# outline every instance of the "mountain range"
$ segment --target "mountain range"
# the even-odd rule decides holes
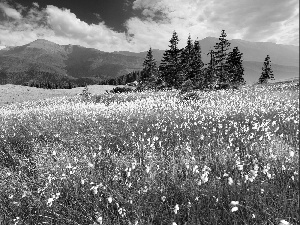
[[[22,84],[31,80],[49,80],[53,82],[70,81],[79,84],[84,82],[90,84],[107,79],[115,78],[133,71],[141,70],[147,51],[138,53],[125,51],[106,52],[91,48],[87,48],[76,45],[60,45],[43,39],[39,39],[23,46],[7,47],[0,50],[0,84],[10,83],[15,84]],[[260,75],[265,57],[270,54],[272,68],[276,80],[288,79],[299,76],[299,46],[283,45],[265,42],[252,42],[236,39],[230,40],[231,48],[237,46],[243,54],[243,64],[245,69],[244,76],[247,83],[252,83],[257,81]],[[208,37],[200,40],[200,44],[202,51],[202,58],[205,64],[210,60],[207,54],[213,47],[218,42],[218,38]],[[159,65],[165,50],[153,49],[153,55]]]

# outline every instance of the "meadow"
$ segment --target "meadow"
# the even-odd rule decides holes
[[[0,107],[0,224],[128,224],[171,225],[188,224],[300,224],[299,209],[299,87],[292,83],[283,83],[275,85],[255,85],[242,87],[238,90],[226,90],[203,92],[197,92],[197,99],[186,99],[177,91],[129,93],[125,94],[109,94],[59,97],[5,105]]]

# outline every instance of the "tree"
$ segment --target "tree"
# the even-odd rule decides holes
[[[192,41],[190,36],[189,34],[186,47],[182,50],[181,57],[182,71],[183,81],[190,80],[195,84],[195,83],[200,81],[203,82],[202,72],[202,68],[204,65],[201,55],[201,48],[200,44],[198,40],[194,41],[194,44]]]
[[[208,64],[208,67],[205,69],[204,74],[205,77],[204,82],[205,87],[210,88],[211,88],[213,84],[217,82],[218,80],[215,69],[216,65],[215,58],[215,52],[213,50],[209,50],[211,51],[206,55],[210,55],[210,60]]]
[[[197,39],[194,43],[192,53],[191,72],[192,70],[191,75],[189,78],[193,81],[198,83],[197,86],[199,86],[202,88],[205,82],[205,78],[203,74],[203,68],[204,64],[202,60],[201,52],[201,48],[200,43]]]
[[[193,55],[193,49],[194,47],[191,38],[191,37],[189,34],[186,47],[183,49],[182,50],[180,57],[182,70],[181,73],[181,77],[182,83],[186,80],[191,78],[193,75],[192,67]]]
[[[226,39],[227,36],[224,29],[222,31],[218,41],[221,41],[214,46],[215,50],[215,56],[214,54],[215,64],[215,70],[217,74],[220,83],[221,82],[227,82],[228,77],[227,76],[227,71],[225,70],[225,66],[227,55],[227,51],[228,51],[230,46],[230,42]]]
[[[142,73],[143,75],[142,81],[144,82],[146,81],[150,82],[154,82],[157,80],[158,70],[155,59],[154,59],[151,47],[147,53],[145,60],[144,60]]]
[[[178,44],[179,40],[176,31],[174,31],[172,37],[169,42],[170,42],[169,49],[164,52],[163,58],[160,66],[159,69],[160,70],[162,79],[165,81],[168,86],[179,86],[180,84],[178,83],[181,70],[180,59],[180,55],[182,50],[178,48]]]
[[[228,74],[228,79],[230,83],[237,84],[244,84],[245,82],[244,77],[243,79],[244,72],[244,68],[242,62],[243,62],[242,57],[243,55],[244,54],[239,51],[238,47],[234,47],[234,48],[228,55],[226,62],[226,70]]]
[[[260,77],[259,79],[259,83],[267,83],[269,79],[270,79],[274,80],[274,76],[273,72],[271,68],[271,64],[270,64],[271,62],[270,57],[268,54],[266,58],[265,57],[264,66],[262,68],[262,72]]]

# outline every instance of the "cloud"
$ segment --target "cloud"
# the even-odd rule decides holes
[[[228,39],[242,39],[250,41],[269,41],[281,44],[290,44],[299,45],[299,0],[284,1],[280,0],[224,0],[220,1],[216,0],[134,0],[132,4],[128,1],[127,7],[131,7],[138,16],[132,17],[125,21],[126,33],[117,32],[106,26],[104,21],[94,24],[89,24],[79,19],[71,10],[49,5],[45,8],[40,8],[38,4],[33,3],[32,7],[26,8],[17,4],[15,8],[5,2],[0,4],[0,9],[7,15],[2,22],[0,19],[0,35],[1,45],[19,45],[26,44],[38,38],[43,38],[59,44],[75,44],[87,47],[95,48],[105,51],[117,51],[126,50],[139,52],[148,50],[149,47],[161,49],[167,49],[174,29],[178,33],[180,41],[178,46],[183,47],[186,43],[189,33],[193,39],[202,39],[208,36],[219,37],[222,29],[226,31]],[[101,15],[93,14],[100,19]]]
[[[102,22],[98,24],[92,24],[90,25],[81,20],[77,18],[75,14],[71,12],[67,9],[60,9],[54,6],[48,6],[45,11],[48,16],[48,23],[51,28],[55,34],[55,36],[60,37],[68,41],[71,40],[77,41],[76,40],[83,42],[85,46],[95,46],[102,49],[107,51],[114,48],[118,49],[123,47],[128,48],[130,44],[126,39],[125,33],[119,33],[114,31],[109,28]]]
[[[0,9],[4,10],[3,11],[6,15],[6,16],[16,20],[18,20],[22,19],[22,16],[20,12],[13,8],[11,8],[8,4],[4,3],[0,3]]]
[[[68,9],[61,9],[55,6],[49,6],[40,10],[35,7],[31,8],[23,19],[17,23],[12,23],[9,21],[0,22],[0,38],[5,45],[19,45],[26,44],[39,38],[43,38],[59,44],[75,44],[87,47],[97,48],[104,51],[125,50],[131,49],[134,46],[129,42],[125,33],[119,33],[114,31],[109,28],[102,22],[98,24],[89,24],[77,18],[75,14]]]
[[[39,8],[39,4],[37,2],[33,2],[32,5],[38,8]]]
[[[190,32],[193,38],[199,37],[201,39],[210,36],[218,37],[222,29],[225,29],[229,39],[239,38],[251,41],[274,41],[277,43],[298,45],[299,39],[299,0],[293,0],[286,1],[278,0],[251,0],[222,0],[222,2],[215,0],[208,1],[200,0],[136,0],[133,4],[133,8],[141,11],[146,18],[131,18],[127,23],[128,29],[138,37],[142,35],[138,33],[138,27],[142,24],[147,24],[147,29],[139,28],[144,32],[143,36],[148,38],[151,42],[153,32],[162,34],[167,33],[169,38],[171,37],[171,31],[176,30],[181,37],[185,38]],[[154,18],[159,13],[165,17],[160,21]]]

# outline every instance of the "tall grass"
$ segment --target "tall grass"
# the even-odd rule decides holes
[[[250,86],[235,90],[198,93],[198,100],[185,100],[176,92],[154,92],[93,96],[83,101],[81,97],[71,98],[55,98],[47,100],[10,105],[0,108],[0,224],[63,224],[279,224],[282,219],[294,225],[299,223],[299,146],[299,103],[298,98],[299,90],[282,83],[280,86]]]

